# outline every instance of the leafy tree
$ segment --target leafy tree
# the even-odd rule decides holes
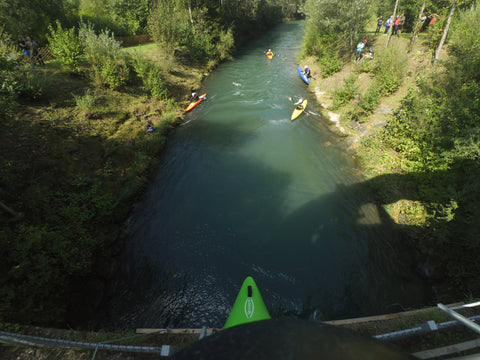
[[[48,25],[56,20],[64,21],[64,15],[63,0],[0,0],[0,23],[4,26],[4,30],[15,37],[20,34],[25,36],[30,35],[35,37],[38,41],[43,42]]]
[[[307,0],[305,6],[307,10],[308,18],[308,22],[305,35],[305,40],[303,49],[307,55],[320,55],[328,49],[333,49],[342,53],[350,52],[357,40],[359,36],[363,34],[365,26],[370,17],[370,9],[372,8],[373,0],[353,0],[355,1],[343,0],[334,1],[328,0]]]
[[[64,68],[77,72],[80,72],[80,64],[84,49],[75,29],[74,28],[68,29],[64,29],[59,21],[57,20],[55,29],[50,24],[49,29],[48,41],[54,55]]]
[[[156,0],[150,12],[149,21],[149,31],[155,40],[162,45],[168,53],[173,53],[176,42],[184,33],[184,26],[189,22],[187,9],[178,1],[164,0]]]

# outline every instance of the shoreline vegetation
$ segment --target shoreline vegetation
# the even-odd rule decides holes
[[[219,62],[227,60],[234,49],[234,35],[228,28],[216,27],[214,38],[224,47],[208,48],[207,43],[213,39],[199,36],[199,29],[204,29],[211,14],[198,11],[199,20],[184,33],[197,42],[193,52],[186,50],[184,43],[169,47],[151,44],[121,49],[109,31],[96,32],[85,22],[76,32],[53,21],[45,36],[52,47],[56,47],[56,60],[37,66],[19,52],[12,37],[0,27],[0,64],[2,87],[0,102],[0,144],[2,156],[0,160],[0,246],[3,262],[1,266],[0,315],[2,331],[24,331],[27,324],[92,328],[86,321],[100,303],[106,284],[116,271],[115,258],[122,249],[119,236],[131,209],[143,192],[171,131],[178,125],[191,90],[199,89],[204,78]],[[339,135],[339,140],[353,155],[377,194],[377,200],[400,229],[407,234],[415,253],[420,273],[430,281],[439,301],[446,303],[477,298],[480,287],[477,278],[479,197],[478,100],[480,92],[478,34],[469,30],[468,25],[480,21],[480,7],[467,1],[455,19],[447,45],[436,60],[432,61],[451,9],[449,2],[430,4],[430,11],[442,16],[427,32],[417,34],[415,44],[411,40],[418,8],[407,9],[407,23],[400,37],[377,35],[366,25],[375,23],[372,11],[355,21],[355,28],[334,27],[334,34],[324,29],[322,24],[309,21],[299,61],[309,64],[315,79],[309,87],[323,109],[324,118]],[[367,44],[375,50],[375,60],[355,63],[349,59],[359,35],[369,37]],[[450,335],[440,334],[436,339],[418,340],[415,346],[452,343]],[[169,44],[166,28],[158,28],[151,33],[158,43]],[[319,15],[321,2],[306,1],[305,12]],[[339,45],[338,35],[353,34],[348,44]],[[378,13],[390,13],[392,3],[378,6]],[[470,336],[454,331],[453,338],[460,341]],[[145,131],[147,120],[157,128],[151,134]],[[423,317],[414,317],[409,326],[415,325]],[[281,17],[279,13],[274,16],[273,23]],[[3,353],[11,351],[2,345]],[[390,323],[398,328],[407,326]]]

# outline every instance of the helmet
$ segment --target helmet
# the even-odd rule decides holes
[[[299,101],[300,103],[303,102],[303,98],[300,98]]]
[[[308,64],[307,66],[306,64],[304,68],[307,69],[308,68]]]
[[[271,49],[267,50],[270,52],[271,52]]]

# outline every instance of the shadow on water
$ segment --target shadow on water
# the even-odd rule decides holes
[[[102,327],[219,327],[224,324],[242,282],[246,276],[254,276],[272,317],[281,318],[288,317],[319,320],[328,320],[395,312],[430,305],[434,300],[428,283],[419,270],[408,240],[402,234],[419,232],[415,226],[396,224],[385,211],[385,207],[401,199],[424,200],[441,205],[460,195],[428,194],[429,198],[418,199],[409,184],[443,183],[448,189],[449,172],[421,174],[384,175],[365,181],[360,177],[351,160],[334,144],[336,140],[323,127],[315,124],[322,118],[310,116],[290,123],[291,105],[287,95],[308,96],[305,86],[298,81],[294,56],[288,52],[297,42],[302,30],[290,24],[287,31],[274,32],[268,41],[259,39],[255,46],[216,71],[204,85],[209,99],[199,107],[169,141],[167,152],[144,198],[134,210],[125,233],[126,248],[119,271],[98,320]],[[285,57],[267,63],[262,52],[273,40],[277,49],[285,48]],[[449,219],[448,226],[459,226],[456,219]],[[372,190],[381,191],[381,198]]]
[[[414,260],[398,226],[389,218],[382,205],[375,202],[372,187],[380,182],[383,186],[398,189],[405,175],[382,176],[368,181],[336,184],[334,189],[294,208],[288,206],[288,193],[294,179],[291,174],[277,170],[251,157],[247,157],[235,151],[257,138],[256,132],[221,123],[207,124],[200,123],[182,131],[189,132],[173,139],[171,146],[174,150],[165,157],[156,177],[142,202],[135,209],[126,233],[128,248],[124,256],[124,267],[112,287],[112,297],[107,303],[106,317],[98,320],[108,327],[170,327],[223,326],[242,280],[249,274],[256,279],[272,316],[327,320],[394,312],[427,305],[431,300],[428,286],[418,274]],[[202,131],[208,131],[208,141],[201,152],[186,149],[204,142]],[[182,163],[182,171],[170,171],[173,163]],[[392,202],[406,195],[399,193],[389,198]]]

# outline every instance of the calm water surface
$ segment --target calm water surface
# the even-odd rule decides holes
[[[123,280],[115,287],[106,322],[115,326],[158,327],[220,327],[225,322],[242,281],[249,275],[254,278],[273,317],[296,317],[323,320],[378,314],[422,305],[425,301],[421,284],[409,271],[410,266],[392,244],[396,236],[378,208],[372,204],[372,198],[349,157],[339,145],[339,140],[329,132],[314,103],[313,88],[307,88],[299,77],[295,66],[303,31],[303,22],[292,22],[279,26],[238,53],[234,60],[220,66],[199,91],[208,93],[208,99],[186,116],[185,122],[170,139],[166,152],[143,200],[136,208],[130,220],[127,233],[128,247],[119,277]],[[288,97],[308,99],[311,114],[290,122],[293,106]],[[268,61],[264,53],[270,47],[278,56]]]

